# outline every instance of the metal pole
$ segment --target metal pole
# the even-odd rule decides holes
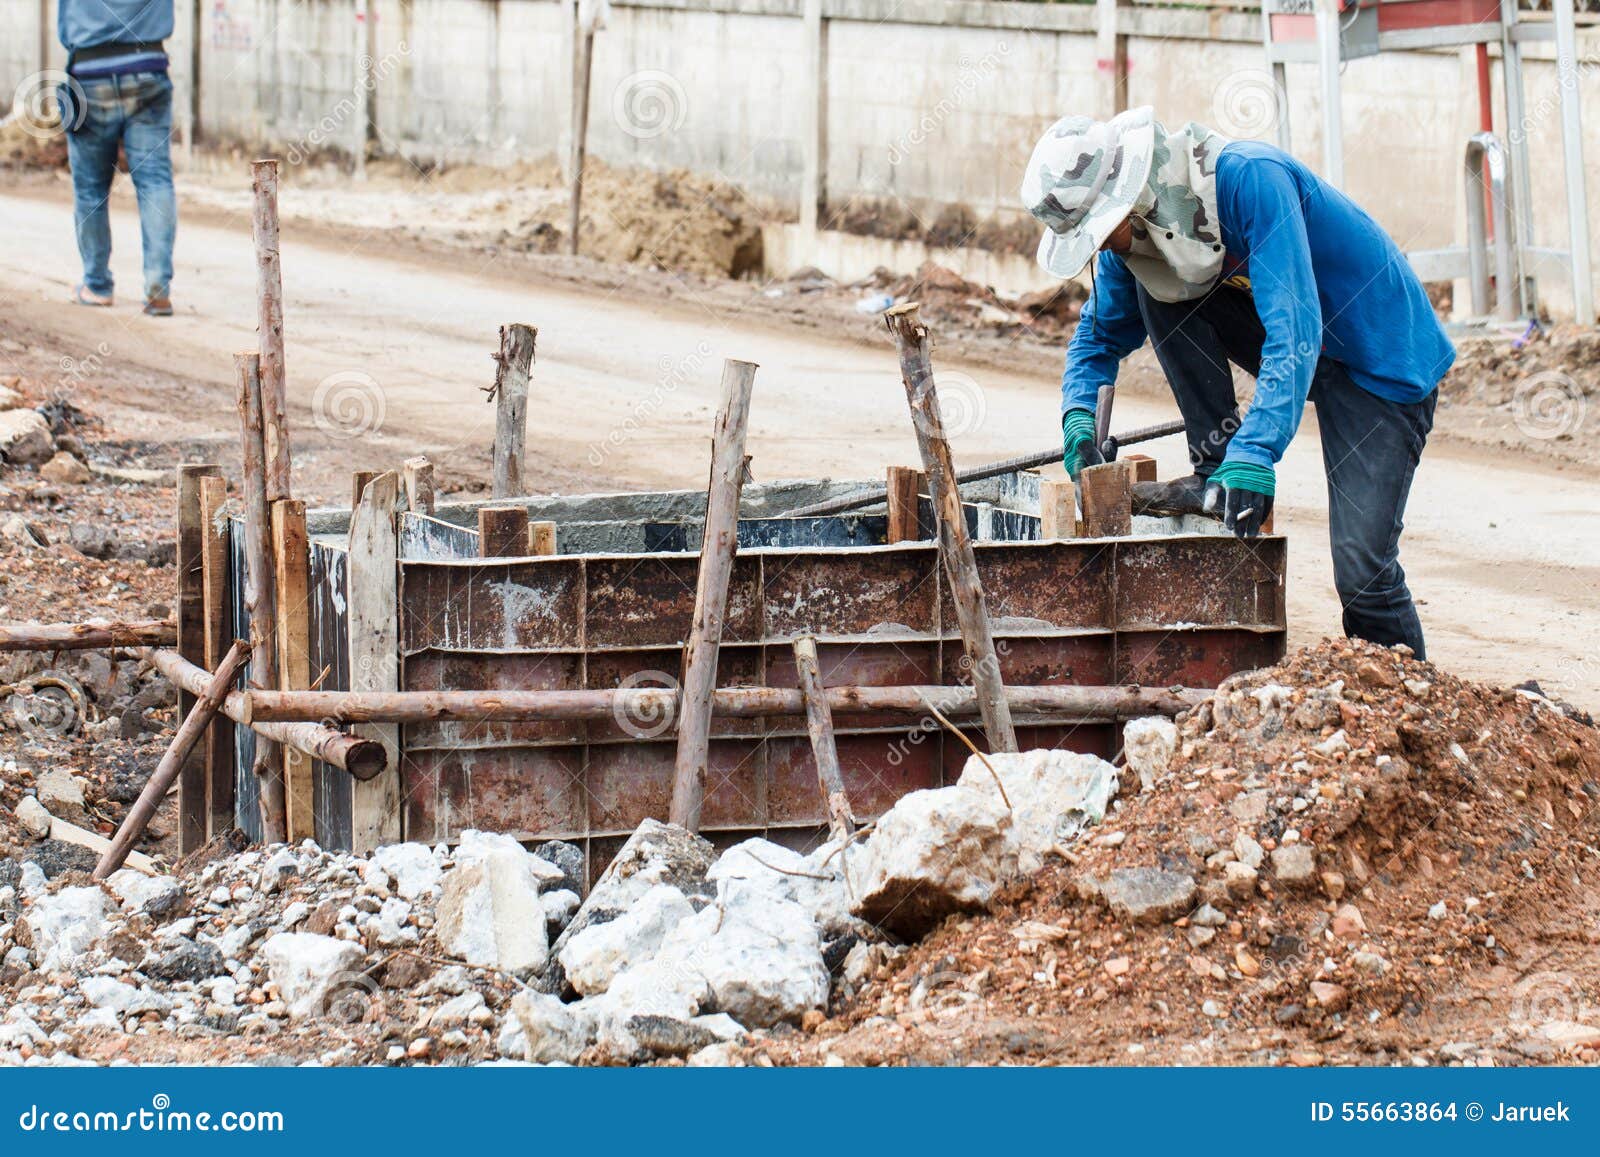
[[[1572,281],[1574,321],[1580,325],[1589,326],[1595,323],[1595,312],[1587,206],[1586,179],[1583,166],[1580,85],[1576,56],[1573,0],[1554,0],[1553,6],[1560,97],[1565,181],[1569,226],[1570,266]]]
[[[1319,0],[1316,13],[1316,22],[1320,76],[1322,84],[1322,100],[1324,179],[1336,188],[1344,187],[1340,72],[1342,60],[1339,9],[1339,0]]]

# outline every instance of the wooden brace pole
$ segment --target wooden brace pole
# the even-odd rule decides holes
[[[938,540],[985,729],[992,751],[1015,752],[1018,748],[973,549],[967,533],[952,457],[944,432],[931,362],[931,343],[927,329],[919,322],[916,303],[908,303],[888,310],[884,317],[898,348],[905,390],[938,524]]]
[[[178,636],[177,624],[173,619],[116,621],[100,619],[92,619],[82,623],[0,622],[0,651],[54,651],[176,645]]]
[[[283,295],[279,251],[278,164],[276,160],[257,160],[251,164],[253,198],[252,227],[257,269],[257,302],[262,414],[267,501],[272,502],[291,497],[291,472],[287,412],[283,325]]]
[[[737,549],[737,520],[747,461],[744,451],[754,377],[758,367],[754,363],[726,360],[722,379],[723,397],[714,428],[707,506],[691,632],[684,649],[681,710],[670,816],[672,822],[697,833],[699,829],[705,789],[713,694],[729,582]]]
[[[497,366],[492,394],[496,405],[492,497],[499,500],[524,494],[524,464],[529,377],[534,359],[537,333],[535,328],[524,324],[512,324],[500,328],[500,348],[494,357]]]
[[[831,838],[837,841],[848,840],[855,830],[855,823],[843,782],[834,734],[831,710],[824,690],[815,638],[805,636],[794,640],[793,647],[798,680],[805,706],[808,730],[817,767],[819,787],[829,824]]]

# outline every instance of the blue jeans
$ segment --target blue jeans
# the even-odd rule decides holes
[[[172,84],[164,72],[144,72],[81,81],[87,111],[81,127],[67,136],[74,188],[76,233],[87,289],[106,296],[114,290],[109,264],[112,246],[108,200],[116,169],[118,145],[122,146],[137,196],[142,236],[145,299],[169,296],[177,214],[170,159]]]
[[[1323,356],[1315,371],[1309,399],[1316,407],[1329,493],[1329,522],[1335,585],[1341,600],[1345,635],[1387,645],[1405,643],[1421,658],[1426,657],[1422,627],[1399,560],[1399,540],[1412,479],[1433,422],[1437,393],[1410,405],[1386,400],[1359,387],[1339,363]],[[1258,375],[1265,333],[1249,293],[1223,285],[1197,301],[1162,304],[1138,289],[1140,308],[1157,357],[1183,416],[1196,473],[1208,476],[1223,460],[1228,440],[1240,424],[1230,362]]]

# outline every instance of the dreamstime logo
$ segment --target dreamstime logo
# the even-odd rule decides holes
[[[613,701],[613,718],[619,728],[634,739],[643,740],[653,739],[668,731],[676,723],[676,706],[679,683],[675,676],[661,670],[646,670],[629,675],[619,683],[618,692],[662,690],[668,693],[644,697],[619,693]]]
[[[81,127],[87,115],[87,103],[82,89],[76,80],[61,70],[45,70],[25,76],[14,92],[10,121],[19,124],[25,134],[40,140],[48,140],[65,131],[74,131]],[[64,85],[70,90],[74,123],[66,125],[59,99],[59,87]]]
[[[987,416],[986,393],[976,380],[967,374],[951,371],[939,371],[934,375],[941,421],[945,438],[955,438],[977,432],[983,425]]]
[[[632,438],[659,410],[665,401],[696,373],[710,356],[712,351],[708,342],[702,340],[691,353],[679,359],[663,356],[660,361],[660,374],[655,385],[650,392],[635,403],[629,416],[617,427],[613,428],[602,442],[590,443],[588,461],[592,466],[599,467],[604,463],[613,449],[619,448]]]
[[[1226,135],[1237,137],[1259,137],[1272,130],[1280,123],[1288,97],[1268,70],[1248,68],[1235,71],[1222,78],[1212,92],[1212,125]]]
[[[386,402],[384,393],[374,378],[363,371],[345,370],[330,375],[319,382],[313,395],[312,404],[314,422],[318,429],[336,439],[353,439],[380,431],[385,418]]]
[[[1581,386],[1570,376],[1559,371],[1542,371],[1517,385],[1511,404],[1514,423],[1525,436],[1538,440],[1551,440],[1572,435],[1581,427],[1587,408],[1587,399]]]
[[[653,138],[680,128],[687,114],[687,97],[682,85],[672,74],[658,70],[643,70],[631,74],[623,79],[613,93],[612,111],[615,121],[628,135],[641,139]]]
[[[1514,986],[1510,1018],[1512,1025],[1523,1032],[1554,1022],[1582,1022],[1590,1010],[1575,978],[1570,974],[1552,971],[1542,971],[1529,974]]]
[[[320,1006],[320,1014],[326,1019],[337,1024],[350,1025],[378,1022],[383,1019],[385,1007],[381,989],[377,982],[367,972],[347,971],[334,975]]]
[[[81,685],[71,676],[52,670],[32,676],[10,696],[9,706],[12,717],[20,732],[36,737],[69,735],[77,732],[84,719],[85,694]]]

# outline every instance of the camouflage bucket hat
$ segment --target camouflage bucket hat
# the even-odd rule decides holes
[[[1021,188],[1021,199],[1032,215],[1047,226],[1037,254],[1041,267],[1064,280],[1078,276],[1113,230],[1132,212],[1147,184],[1154,150],[1153,110],[1147,106],[1127,111],[1104,123],[1082,115],[1064,117],[1051,126],[1035,146]]]

